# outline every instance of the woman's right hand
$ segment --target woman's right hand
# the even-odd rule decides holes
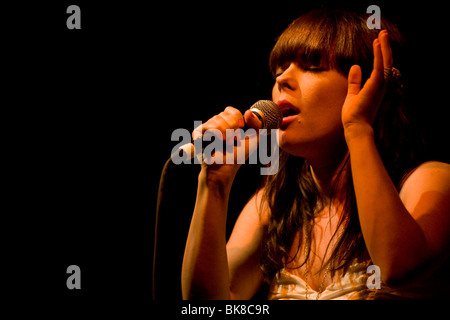
[[[249,150],[250,147],[249,138],[241,136],[238,132],[235,139],[231,134],[227,140],[227,129],[237,130],[244,127],[246,122],[249,127],[257,129],[261,127],[261,123],[255,115],[249,110],[245,112],[244,117],[238,109],[231,107],[227,107],[224,111],[210,119],[195,129],[192,134],[194,141],[204,135],[207,130],[209,134],[213,133],[216,139],[225,140],[228,146],[233,146],[233,155],[230,151],[224,150],[214,150],[213,157],[202,161],[202,168],[200,176],[206,179],[208,183],[217,183],[223,186],[230,186],[239,168],[253,150]],[[258,140],[258,134],[255,138]]]

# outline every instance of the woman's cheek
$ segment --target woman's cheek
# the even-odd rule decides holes
[[[279,100],[280,92],[279,92],[277,83],[275,83],[272,90],[272,101],[276,101],[275,102]]]

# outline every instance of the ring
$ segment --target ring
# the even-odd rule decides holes
[[[391,76],[394,78],[398,80],[401,76],[401,74],[399,70],[397,68],[393,67],[391,68],[392,72]]]
[[[389,67],[391,68],[384,68],[384,75],[387,80],[389,80],[392,78],[396,79],[397,80],[401,77],[401,73],[400,72],[397,68],[393,67]]]
[[[386,80],[390,80],[391,77],[393,73],[393,69],[395,68],[391,67],[389,68],[384,68],[384,76]]]

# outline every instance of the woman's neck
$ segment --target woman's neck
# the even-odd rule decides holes
[[[331,200],[333,205],[339,205],[345,197],[345,192],[344,194],[347,173],[346,170],[349,170],[348,151],[346,151],[328,158],[330,161],[318,161],[311,163],[309,160],[311,173],[315,183],[321,194],[324,205],[329,205]]]

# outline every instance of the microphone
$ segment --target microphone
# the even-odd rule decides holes
[[[262,125],[260,129],[267,129],[267,133],[270,134],[271,133],[270,129],[278,129],[281,125],[283,117],[281,110],[278,105],[274,102],[270,100],[259,100],[251,106],[249,110],[261,121]],[[202,137],[198,137],[193,143],[189,143],[182,145],[176,153],[171,156],[177,155],[182,158],[187,159],[192,159],[195,155],[195,145],[197,140],[202,140]],[[210,141],[201,142],[208,144]]]

